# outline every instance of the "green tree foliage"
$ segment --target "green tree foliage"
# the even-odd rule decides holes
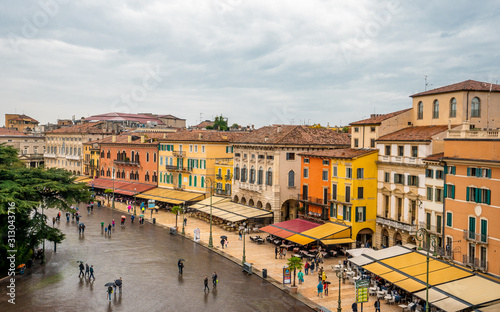
[[[181,207],[177,205],[175,206],[173,206],[171,210],[176,216],[176,226],[175,226],[177,229],[177,225],[178,215],[181,211],[182,213],[182,207]]]
[[[293,284],[294,288],[296,285],[295,280],[296,282],[296,270],[298,270],[302,269],[303,266],[301,261],[303,260],[301,258],[292,256],[293,257],[289,258],[287,264],[289,269],[292,270],[293,270]]]
[[[41,214],[42,205],[47,208],[55,208],[68,211],[72,205],[91,200],[89,188],[84,183],[74,183],[75,178],[68,172],[60,169],[26,168],[18,158],[16,149],[2,144],[0,149],[0,269],[3,275],[7,272],[7,250],[17,250],[16,257],[16,264],[26,263],[32,256],[32,251],[45,239],[52,242],[61,242],[64,238],[64,234],[57,229],[51,227],[46,224],[46,216]],[[11,215],[14,210],[15,221],[9,223],[15,226],[15,248],[7,246],[8,239],[9,215]],[[9,211],[9,207],[15,207]]]

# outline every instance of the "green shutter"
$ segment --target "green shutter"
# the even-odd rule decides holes
[[[482,174],[482,169],[478,168],[476,168],[476,177],[480,177],[482,176],[481,172]]]
[[[466,190],[466,201],[469,201],[470,199],[470,193],[469,189],[471,188],[467,187]]]
[[[363,207],[363,221],[366,221],[366,207]]]
[[[448,186],[446,183],[444,186],[444,198],[447,198],[447,192]]]
[[[190,175],[189,178],[189,186],[192,186],[192,175]]]
[[[491,203],[491,190],[486,190],[486,204],[490,205]]]
[[[454,199],[455,199],[455,185],[450,185],[451,187],[451,198]]]
[[[487,220],[482,219],[481,222],[481,230],[480,228],[481,234],[481,240],[482,242],[486,242],[487,232]]]
[[[456,168],[454,165],[452,168],[452,174],[455,175],[456,173]]]
[[[491,169],[487,169],[487,177],[490,178],[491,178],[492,169],[491,171]]]
[[[470,176],[470,167],[467,167],[467,176]]]
[[[448,211],[447,216],[447,225],[448,227],[452,227],[452,213],[449,213]]]
[[[444,167],[444,174],[446,175],[448,172],[448,167],[446,164]]]
[[[358,207],[356,207],[355,210],[355,222],[359,222],[360,221],[358,217],[358,212],[357,214]]]
[[[475,233],[475,218],[473,217],[469,217],[469,232]]]
[[[475,192],[474,190],[475,194],[475,201],[476,203],[480,203],[481,201],[481,193],[480,189],[476,188],[474,188]]]
[[[194,179],[194,187],[197,187],[197,177],[195,174]]]

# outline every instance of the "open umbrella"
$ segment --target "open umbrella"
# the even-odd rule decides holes
[[[113,286],[116,284],[112,282],[108,282],[110,283],[106,283],[104,286],[106,287]]]
[[[122,280],[118,279],[116,281],[115,279],[115,283],[117,286],[121,286],[122,284]]]
[[[126,218],[126,216],[124,215],[122,215],[121,218]]]
[[[185,259],[179,259],[179,261],[185,261]]]
[[[82,261],[75,261],[78,263],[85,263]]]
[[[328,281],[324,282],[327,284],[331,284],[332,283]]]
[[[224,236],[220,236],[221,239],[227,239],[227,236],[223,235]]]
[[[143,217],[144,217],[144,214],[141,214],[138,216]]]
[[[21,264],[17,266],[17,269],[27,266],[25,264]]]

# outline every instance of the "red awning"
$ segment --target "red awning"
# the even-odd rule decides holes
[[[96,188],[105,189],[114,189],[114,192],[120,194],[132,196],[135,194],[138,194],[147,191],[156,187],[156,185],[140,183],[136,183],[117,180],[100,178],[98,178],[88,182],[88,185],[92,186]]]
[[[309,221],[301,219],[296,219],[273,224],[262,228],[260,230],[281,238],[286,238],[299,233],[303,232],[321,225],[321,224],[316,223]]]

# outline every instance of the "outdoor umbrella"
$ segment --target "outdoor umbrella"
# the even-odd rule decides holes
[[[324,282],[327,284],[331,284],[332,283],[328,281]]]
[[[123,215],[120,217],[125,219],[126,217],[127,216]]]
[[[179,259],[179,261],[185,261],[185,259]]]
[[[141,214],[138,216],[143,217],[144,217],[144,214]]]
[[[82,261],[75,261],[78,263],[85,263]]]
[[[106,283],[104,286],[106,287],[113,286],[116,284],[112,282],[108,282],[110,283]]]
[[[25,264],[21,264],[17,266],[17,269],[27,266]]]
[[[221,239],[227,239],[227,236],[223,235],[224,236],[220,236]]]
[[[115,283],[117,286],[121,286],[122,284],[122,280],[118,279],[116,281],[115,279]]]

